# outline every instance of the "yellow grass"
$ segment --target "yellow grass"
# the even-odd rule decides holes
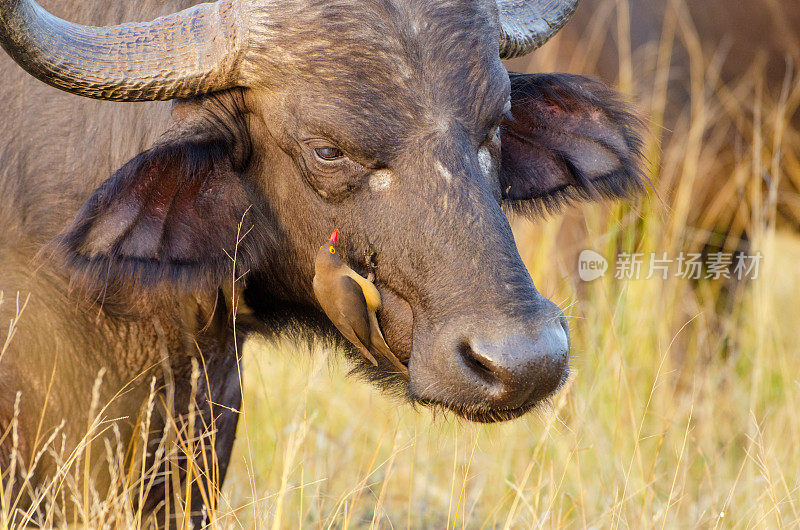
[[[346,375],[348,368],[322,346],[310,354],[289,343],[248,342],[244,356],[245,403],[231,470],[212,515],[215,528],[520,528],[543,527],[647,528],[654,527],[772,528],[800,526],[800,309],[800,237],[776,230],[774,187],[763,186],[763,175],[797,180],[798,133],[786,122],[800,98],[796,83],[788,83],[779,101],[767,100],[753,79],[743,79],[735,86],[721,86],[690,25],[679,12],[667,21],[662,41],[654,43],[648,61],[631,58],[624,17],[619,18],[620,86],[635,95],[651,129],[646,150],[657,193],[635,206],[594,204],[542,222],[513,221],[520,251],[540,291],[565,308],[572,332],[572,378],[551,405],[510,424],[483,426],[409,407]],[[754,250],[764,254],[759,278],[731,295],[720,283],[679,279],[630,281],[613,279],[614,257],[620,251],[670,254],[699,249],[724,221],[737,233],[746,229]],[[63,478],[45,497],[72,496],[82,508],[68,521],[94,528],[107,524],[136,527],[144,524],[135,506],[142,489],[133,466],[112,447],[107,448],[121,492],[102,499],[77,482],[87,445],[63,459]],[[659,147],[666,99],[669,57],[675,45],[690,49],[693,99],[669,140]],[[709,183],[732,120],[749,142],[732,165],[728,181]],[[585,247],[601,252],[613,268],[605,278],[583,285],[575,276],[575,255]],[[557,70],[558,42],[537,55],[536,69]],[[655,71],[651,86],[633,89],[640,67]],[[571,69],[592,72],[580,45]],[[3,522],[10,523],[14,507],[6,494],[1,498]],[[176,424],[172,438],[177,444],[208,443],[203,439],[185,440]],[[583,50],[595,49],[594,33],[587,30]],[[698,213],[697,197],[710,195],[715,197]],[[739,239],[714,242],[730,249]],[[56,512],[46,526],[62,521]]]
[[[251,343],[247,353],[246,387],[251,441],[257,452],[252,462],[240,442],[225,496],[232,507],[238,506],[236,526],[268,526],[281,505],[279,527],[352,527],[477,528],[549,526],[674,526],[769,527],[798,524],[800,463],[797,441],[800,437],[799,339],[793,328],[798,314],[793,307],[800,279],[766,275],[740,308],[743,322],[736,351],[722,356],[727,337],[714,332],[687,287],[668,307],[663,303],[674,295],[658,282],[640,281],[621,286],[603,282],[592,286],[591,300],[571,306],[574,374],[569,385],[546,411],[507,425],[479,426],[460,421],[433,421],[429,413],[413,411],[350,379],[338,365],[330,372],[320,351],[312,362],[305,354]],[[800,242],[780,237],[771,268],[788,271],[800,258]],[[248,476],[255,476],[257,506],[240,505],[252,496]]]

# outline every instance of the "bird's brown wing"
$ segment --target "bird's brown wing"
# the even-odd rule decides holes
[[[368,361],[377,366],[377,361],[371,353],[366,345],[370,344],[370,328],[366,303],[360,287],[355,281],[344,275],[322,278],[315,278],[314,287],[315,294],[323,310],[331,321],[347,340],[354,344]]]

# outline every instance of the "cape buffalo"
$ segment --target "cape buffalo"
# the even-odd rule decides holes
[[[107,428],[93,440],[92,459],[104,455],[101,441],[113,435],[131,444],[153,381],[158,394],[149,435],[157,444],[167,430],[213,429],[213,457],[200,457],[182,446],[183,458],[196,457],[190,509],[198,522],[224,476],[234,439],[241,395],[238,361],[247,334],[327,337],[337,342],[364,375],[416,402],[442,407],[473,421],[497,421],[519,417],[558,389],[568,373],[568,328],[561,310],[538,293],[518,254],[503,207],[529,214],[575,199],[625,195],[641,187],[638,123],[613,91],[590,79],[567,74],[509,75],[500,59],[526,54],[546,42],[572,15],[578,0],[226,0],[190,7],[188,0],[97,3],[69,0],[38,5],[31,0],[0,0],[0,43],[12,59],[0,56],[0,289],[6,294],[0,317],[6,323],[25,305],[0,364],[0,427],[5,433],[0,450],[4,481],[26,481],[22,505],[34,506],[56,463],[40,449],[56,431],[68,450],[80,444],[98,414]],[[389,347],[408,368],[408,381],[383,357],[376,368],[364,361],[323,315],[313,293],[314,255],[335,228],[340,231],[339,254],[359,274],[372,273],[384,303],[378,318]],[[167,479],[154,480],[144,501],[147,511],[162,509]],[[86,473],[100,492],[110,479],[100,470]],[[153,17],[188,8],[146,23],[105,24]],[[171,106],[135,102],[175,100]]]

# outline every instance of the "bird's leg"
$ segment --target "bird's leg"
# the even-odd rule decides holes
[[[369,271],[367,276],[367,280],[372,283],[374,283],[375,275],[374,270],[375,272],[376,266],[374,260],[376,253],[372,244],[370,244],[365,252],[365,262]]]

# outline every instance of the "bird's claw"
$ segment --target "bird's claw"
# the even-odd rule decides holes
[[[365,263],[369,271],[367,278],[370,282],[374,282],[374,278],[375,276],[374,272],[376,268],[375,259],[376,253],[372,244],[369,244],[367,249],[365,251]]]

